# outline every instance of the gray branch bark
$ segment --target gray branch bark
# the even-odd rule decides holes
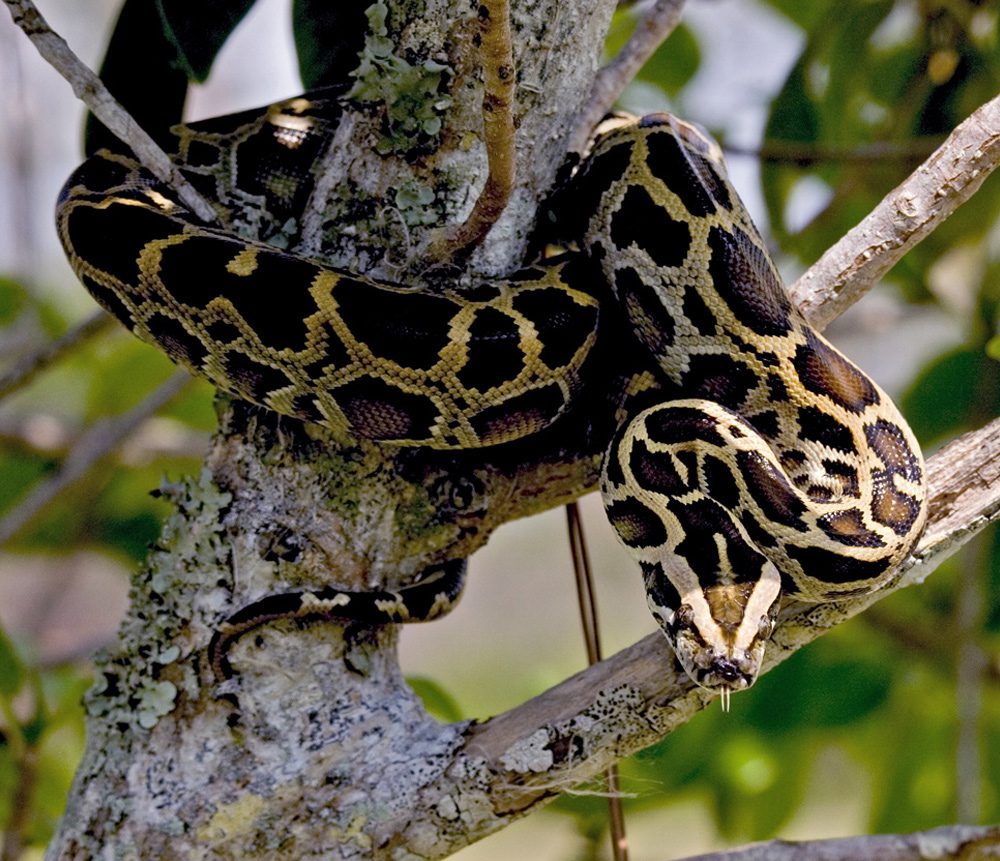
[[[178,509],[133,585],[133,602],[116,647],[98,662],[98,683],[88,695],[88,746],[49,859],[230,858],[432,859],[446,857],[666,734],[706,705],[706,695],[675,674],[666,642],[654,635],[482,725],[435,723],[403,681],[396,658],[396,630],[345,631],[336,626],[275,624],[243,639],[230,654],[239,676],[218,691],[205,664],[204,649],[221,617],[268,593],[335,583],[350,588],[394,587],[435,562],[474,552],[499,524],[570,500],[594,488],[602,445],[572,423],[496,452],[434,452],[395,449],[346,440],[232,402],[221,410],[220,426],[200,476],[162,488]],[[472,273],[510,269],[521,257],[535,208],[561,160],[578,111],[588,98],[613,0],[594,3],[525,0],[514,4],[513,27],[518,83],[517,183],[509,207],[469,266]],[[470,43],[476,24],[466,3],[428,0],[419,19],[403,0],[389,3],[389,34],[406,55],[446,60],[453,70],[444,144],[431,167],[371,154],[380,119],[368,109],[348,113],[329,188],[333,199],[342,180],[362,193],[385,198],[409,178],[431,185],[448,218],[460,222],[487,174],[483,147],[466,145],[482,133],[477,69]],[[1000,513],[1000,422],[949,445],[931,459],[932,523],[894,588],[916,581]],[[870,603],[875,597],[848,605],[789,608],[771,651],[771,665]],[[346,230],[343,252],[373,270],[376,257]],[[431,232],[410,233],[406,259],[418,260]],[[234,726],[231,704],[220,693],[237,695],[242,710]]]
[[[929,831],[902,835],[875,835],[801,842],[774,840],[744,848],[689,857],[684,861],[869,861],[874,858],[880,861],[943,861],[967,859],[990,859],[1000,857],[1000,827],[977,827],[960,825],[936,828]]]

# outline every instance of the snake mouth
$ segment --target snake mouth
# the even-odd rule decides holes
[[[751,686],[756,678],[756,667],[745,659],[741,661],[724,656],[719,656],[714,658],[708,666],[699,670],[697,681],[700,686],[714,690],[720,690],[724,688],[735,691],[745,690]]]

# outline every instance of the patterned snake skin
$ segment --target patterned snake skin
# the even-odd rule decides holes
[[[926,516],[923,461],[911,432],[886,394],[807,324],[790,303],[762,240],[730,183],[717,145],[704,132],[665,113],[626,123],[600,137],[564,192],[562,235],[579,250],[466,290],[429,291],[375,281],[281,249],[296,241],[297,219],[315,180],[311,169],[335,130],[336,104],[302,97],[264,109],[180,128],[177,163],[217,207],[223,228],[205,226],[132,157],[101,151],[75,171],[60,196],[57,213],[60,236],[75,272],[94,298],[137,335],[221,389],[267,408],[342,432],[395,444],[452,448],[488,447],[536,433],[562,415],[582,390],[610,288],[661,395],[660,402],[622,420],[605,456],[601,485],[609,520],[644,572],[649,604],[687,673],[700,685],[727,694],[753,684],[783,595],[821,602],[879,589],[916,541]],[[223,623],[212,645],[215,673],[229,675],[226,648],[240,634],[275,617],[333,616],[375,623],[416,620],[445,613],[461,593],[461,566],[451,566],[395,593],[302,592],[263,599]]]

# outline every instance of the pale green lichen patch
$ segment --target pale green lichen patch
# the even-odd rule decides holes
[[[380,153],[405,152],[419,146],[432,144],[442,127],[443,114],[451,104],[451,98],[441,90],[445,77],[453,72],[450,67],[430,59],[414,63],[399,55],[386,27],[388,7],[380,0],[366,10],[369,28],[358,66],[352,73],[355,83],[347,95],[361,103],[377,103],[383,106],[385,113],[383,135],[375,146]]]
[[[522,773],[528,772],[541,773],[546,771],[552,766],[554,761],[552,752],[549,748],[550,739],[548,731],[544,729],[539,729],[531,735],[517,743],[507,750],[500,760],[501,765],[507,770]]]
[[[628,737],[634,733],[636,724],[646,725],[643,715],[645,700],[639,691],[628,685],[619,685],[612,689],[599,691],[593,702],[575,716],[540,729],[513,744],[498,760],[504,769],[519,773],[541,773],[566,766],[577,760],[588,758],[593,750],[606,750],[613,755],[614,747],[608,740]]]
[[[409,227],[434,224],[439,221],[440,215],[431,205],[435,202],[436,195],[434,189],[412,178],[404,183],[396,193],[395,202],[405,224]]]
[[[206,470],[197,479],[162,485],[159,493],[176,504],[178,511],[165,523],[158,548],[149,556],[146,567],[135,576],[130,594],[132,608],[121,628],[117,652],[99,657],[97,682],[84,699],[89,714],[102,717],[112,723],[149,729],[174,708],[179,694],[195,695],[198,688],[195,671],[182,662],[181,637],[195,612],[205,612],[205,604],[217,590],[205,590],[204,572],[216,568],[229,571],[229,550],[222,537],[221,512],[231,501],[230,495],[217,488]]]

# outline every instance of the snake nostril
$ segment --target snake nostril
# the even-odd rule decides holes
[[[734,663],[727,659],[723,658],[719,658],[712,662],[711,668],[712,672],[727,682],[734,682],[742,675]]]

